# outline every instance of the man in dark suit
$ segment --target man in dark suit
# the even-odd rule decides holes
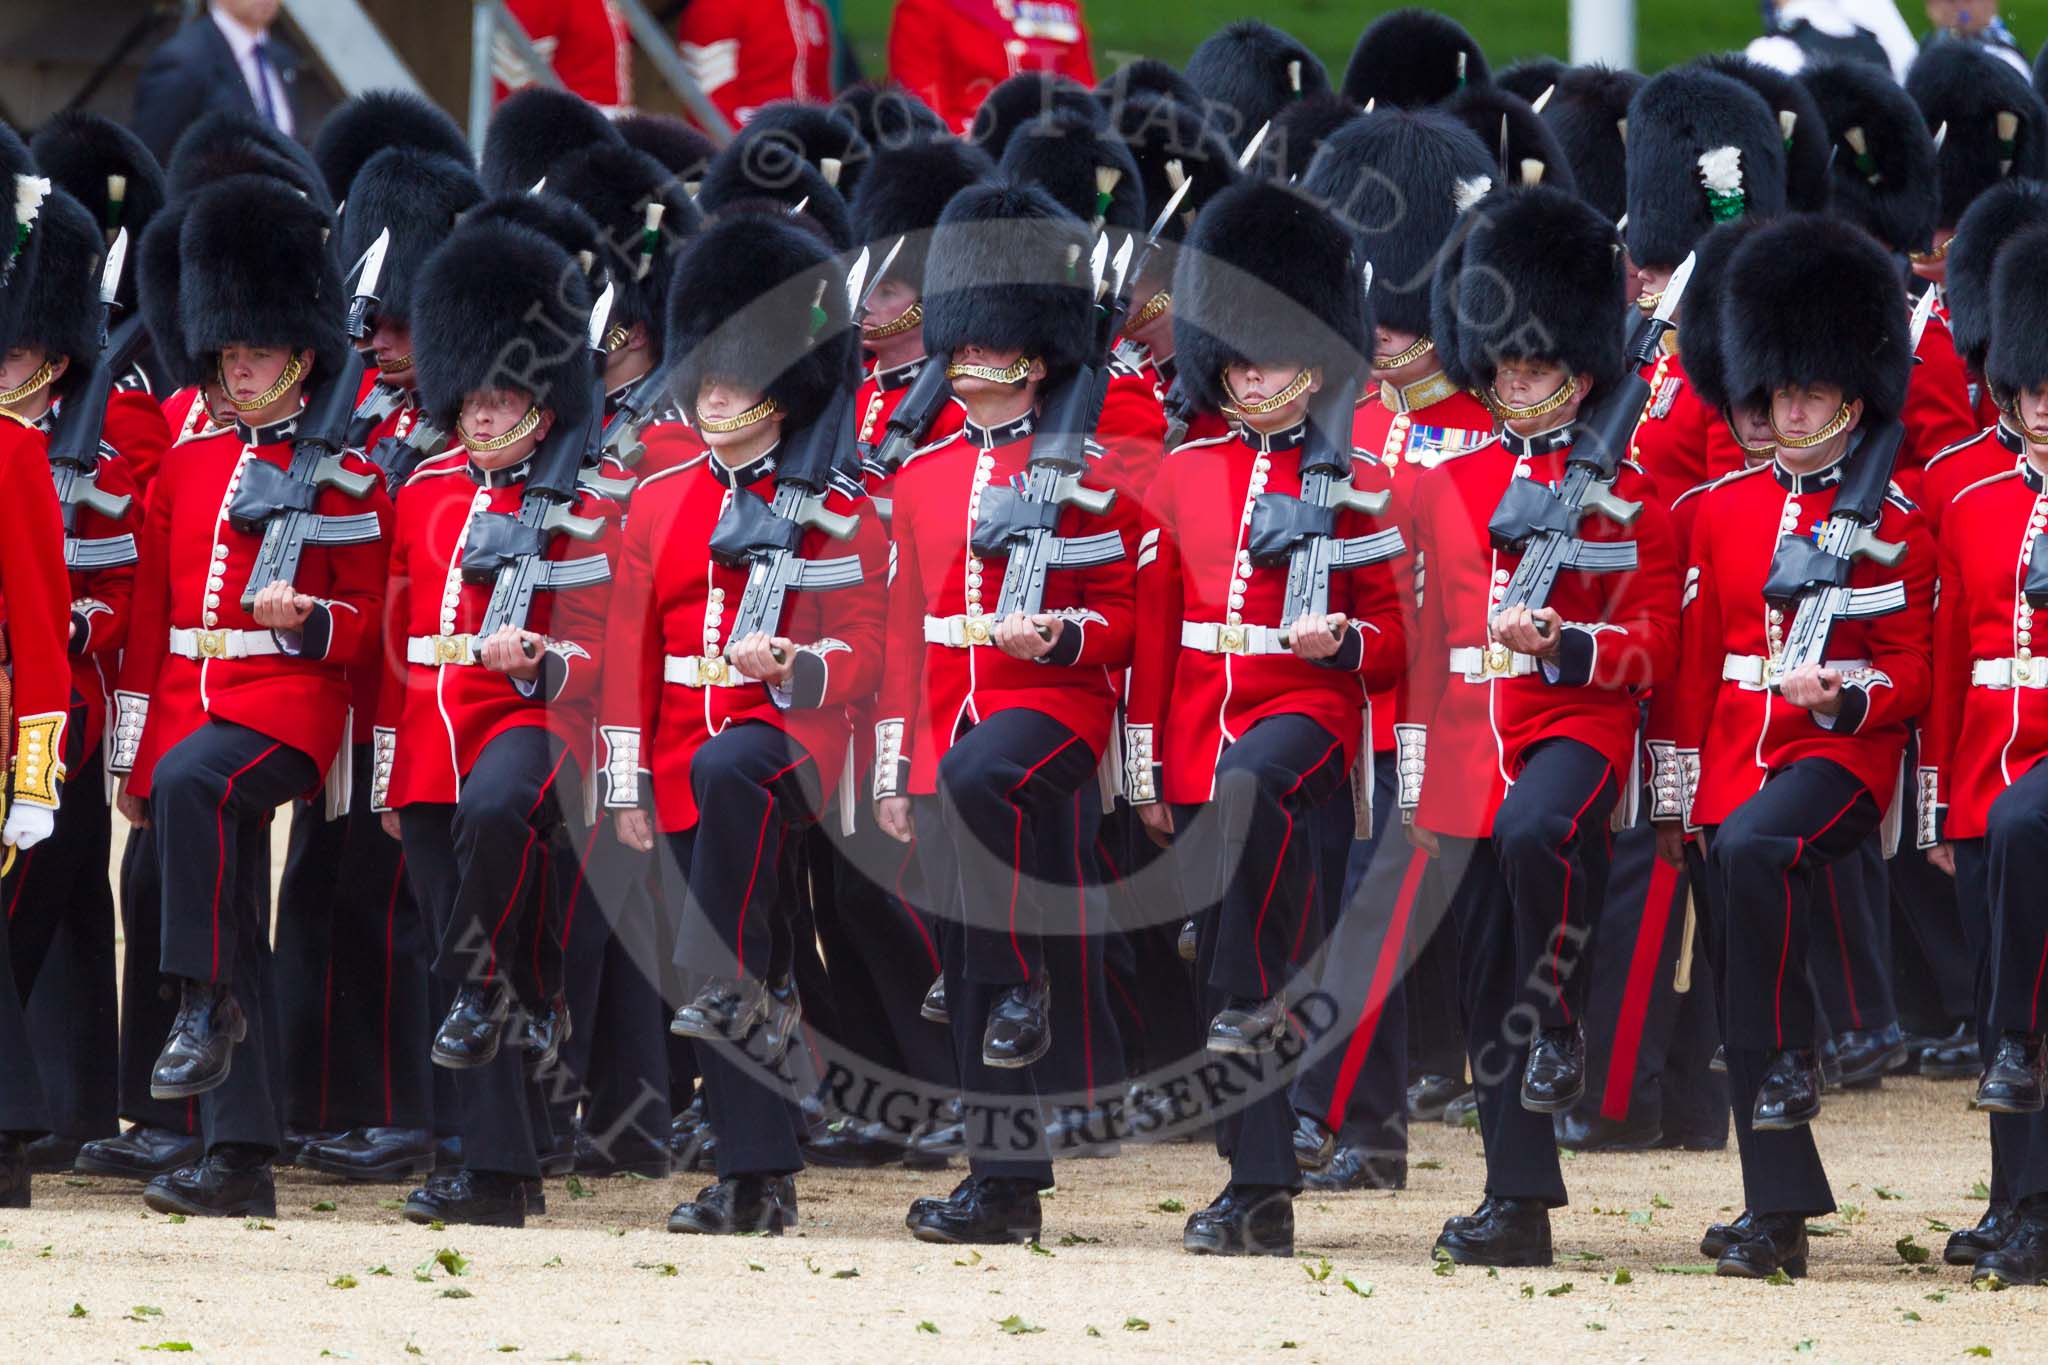
[[[133,128],[160,160],[167,161],[179,136],[202,115],[221,108],[255,113],[291,137],[299,127],[296,86],[298,56],[270,31],[279,9],[279,0],[210,0],[206,14],[183,26],[151,56],[138,82]]]

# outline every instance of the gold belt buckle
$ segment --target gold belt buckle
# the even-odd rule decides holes
[[[205,659],[222,659],[227,657],[228,649],[228,632],[224,629],[198,631],[196,637],[196,647],[198,656]]]
[[[1232,626],[1226,625],[1218,629],[1217,642],[1218,653],[1242,654],[1247,646],[1247,631],[1241,626]]]
[[[699,661],[699,683],[706,687],[722,685],[726,678],[726,661],[719,655],[706,655]]]
[[[1482,661],[1483,669],[1486,676],[1504,678],[1512,675],[1513,653],[1510,649],[1497,642],[1488,645],[1483,652]]]
[[[963,624],[964,637],[969,645],[987,645],[991,638],[990,629],[986,617],[968,617]]]
[[[459,664],[467,662],[468,649],[466,640],[460,635],[438,635],[434,637],[435,660],[440,664]]]

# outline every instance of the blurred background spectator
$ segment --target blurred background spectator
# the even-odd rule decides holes
[[[820,0],[687,0],[678,23],[679,50],[685,66],[706,95],[735,127],[744,124],[761,105],[783,98],[825,103],[834,96],[836,34],[832,13]]]
[[[632,59],[628,28],[612,0],[505,0],[506,8],[524,28],[533,45],[568,90],[613,113],[629,111],[633,104]],[[492,52],[496,100],[538,79],[502,34],[494,43]]]
[[[298,133],[300,121],[295,98],[298,56],[270,31],[279,11],[279,0],[212,0],[205,11],[182,26],[150,56],[137,82],[132,125],[159,160],[167,160],[172,147],[185,129],[207,112],[226,109],[256,113],[289,137]]]
[[[1049,71],[1071,77],[1086,87],[1095,85],[1094,69],[1079,0],[898,0],[891,23],[888,46],[890,77],[931,106],[954,130],[965,133],[982,98],[995,84],[1022,71]]]

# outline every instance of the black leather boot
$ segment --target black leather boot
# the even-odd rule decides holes
[[[1553,1261],[1549,1208],[1538,1200],[1498,1197],[1487,1200],[1469,1221],[1456,1219],[1447,1222],[1434,1247],[1458,1264],[1506,1267],[1546,1267]]]
[[[155,1178],[144,1188],[144,1203],[155,1212],[193,1216],[274,1218],[276,1214],[275,1189],[269,1152],[224,1143],[210,1151],[195,1165]]]
[[[918,1240],[943,1244],[1001,1245],[1039,1240],[1042,1228],[1042,1212],[1039,1195],[1033,1181],[1025,1180],[970,1176],[946,1200],[922,1199],[915,1201],[906,1217],[906,1225]]]
[[[763,1026],[763,1046],[768,1064],[772,1067],[782,1062],[796,1038],[802,1017],[802,1005],[794,978],[789,977],[768,987],[768,1008]]]
[[[2007,1032],[2000,1037],[1992,1059],[1981,1078],[1971,1107],[1981,1111],[2004,1114],[2030,1114],[2040,1112],[2044,1106],[2044,1067],[2048,1067],[2048,1053],[2044,1053],[2043,1035]]]
[[[995,997],[990,1006],[982,1046],[982,1060],[985,1065],[1000,1069],[1019,1069],[1033,1064],[1045,1055],[1051,1044],[1051,1028],[1049,1016],[1049,985],[1043,968],[1029,982],[1004,988]]]
[[[1845,1088],[1861,1088],[1881,1084],[1883,1077],[1900,1069],[1907,1059],[1907,1045],[1901,1028],[1895,1022],[1880,1030],[1852,1030],[1838,1035],[1835,1040],[1836,1053],[1841,1072],[1840,1084]]]
[[[1975,1227],[1957,1230],[1950,1235],[1944,1249],[1944,1260],[1948,1265],[1973,1266],[1986,1254],[1999,1250],[2012,1235],[2019,1222],[2017,1211],[2010,1202],[1991,1203]]]
[[[145,1181],[197,1164],[204,1154],[205,1146],[202,1138],[148,1125],[137,1125],[120,1136],[87,1142],[80,1150],[75,1167],[80,1173]]]
[[[1959,1080],[1977,1077],[1984,1068],[1974,1023],[1960,1020],[1948,1034],[1931,1041],[1921,1048],[1918,1059],[1919,1073],[1925,1078],[1937,1080]]]
[[[920,1010],[921,1017],[928,1021],[942,1025],[950,1023],[950,1013],[947,1001],[945,977],[942,972],[933,982],[922,999]]]
[[[2048,1209],[2030,1206],[2015,1219],[2014,1227],[2001,1246],[1986,1253],[1975,1262],[1971,1277],[1972,1284],[2023,1286],[2039,1285],[2048,1280]]]
[[[402,1216],[416,1224],[440,1223],[513,1228],[523,1228],[527,1212],[526,1181],[517,1176],[465,1169],[452,1175],[436,1175],[422,1188],[414,1190],[403,1207]]]
[[[1183,1234],[1183,1248],[1192,1254],[1203,1255],[1291,1257],[1294,1253],[1293,1191],[1283,1188],[1232,1185],[1227,1187],[1209,1206],[1190,1215]]]
[[[433,1040],[431,1056],[434,1063],[448,1069],[471,1069],[488,1065],[495,1059],[503,1039],[512,1004],[512,993],[508,983],[498,980],[485,987],[467,985],[459,989]]]
[[[1282,994],[1262,1000],[1233,1000],[1212,1019],[1207,1032],[1207,1051],[1221,1053],[1256,1054],[1271,1052],[1278,1044],[1288,1026],[1287,1002]]]
[[[565,995],[558,993],[551,996],[542,1010],[528,1014],[521,1042],[529,1056],[528,1064],[535,1073],[552,1070],[559,1058],[560,1050],[572,1034],[572,1021]]]
[[[1575,1026],[1542,1030],[1532,1042],[1521,1088],[1521,1103],[1525,1109],[1539,1113],[1554,1114],[1571,1109],[1583,1095],[1585,1082],[1585,1041],[1582,1028]]]
[[[1700,1251],[1703,1256],[1717,1259],[1731,1247],[1751,1236],[1755,1228],[1755,1217],[1745,1209],[1732,1223],[1717,1223],[1709,1225],[1700,1243]]]
[[[61,1134],[49,1134],[27,1144],[27,1160],[31,1174],[67,1174],[73,1171],[78,1156],[84,1144],[81,1139]]]
[[[1336,1134],[1313,1115],[1298,1112],[1296,1125],[1292,1141],[1298,1168],[1305,1172],[1320,1171],[1328,1167],[1337,1150]]]
[[[1819,1114],[1821,1107],[1821,1081],[1815,1055],[1812,1050],[1784,1050],[1773,1055],[1763,1078],[1753,1109],[1752,1126],[1757,1131],[1785,1131],[1808,1123]]]
[[[707,982],[694,999],[679,1009],[670,1025],[670,1034],[716,1042],[740,1042],[767,1017],[769,1005],[767,990],[759,980],[720,978]]]
[[[353,1182],[392,1183],[420,1181],[432,1174],[436,1164],[436,1145],[431,1131],[380,1126],[358,1129],[322,1141],[308,1142],[300,1151],[298,1166]]]
[[[671,1233],[718,1235],[753,1233],[779,1236],[793,1220],[794,1193],[787,1194],[791,1204],[785,1206],[782,1177],[763,1175],[741,1175],[720,1180],[701,1189],[694,1199],[677,1204],[666,1224]]]
[[[1589,1106],[1579,1106],[1569,1112],[1557,1115],[1552,1125],[1558,1147],[1578,1152],[1633,1152],[1650,1150],[1662,1145],[1664,1136],[1660,1126],[1654,1120],[1647,1123],[1634,1119],[1619,1122],[1606,1118],[1597,1111],[1585,1112]]]
[[[1398,1190],[1406,1188],[1408,1167],[1406,1151],[1374,1151],[1350,1144],[1339,1144],[1326,1168],[1319,1171],[1305,1172],[1304,1183],[1308,1188],[1325,1192],[1340,1192],[1360,1190]]]
[[[1461,1078],[1435,1074],[1423,1074],[1415,1079],[1408,1088],[1406,1098],[1408,1116],[1413,1121],[1432,1121],[1442,1119],[1447,1104],[1470,1091],[1470,1085]]]
[[[31,1175],[27,1152],[28,1145],[20,1136],[10,1133],[0,1133],[0,1209],[25,1209],[31,1206]]]
[[[151,1072],[151,1097],[160,1100],[183,1099],[203,1094],[221,1085],[230,1074],[234,1045],[246,1037],[247,1023],[240,1006],[226,985],[185,980],[181,984],[180,1006],[170,1033]]]
[[[1805,1216],[1793,1214],[1753,1215],[1748,1236],[1724,1249],[1717,1262],[1715,1274],[1725,1277],[1764,1279],[1781,1270],[1793,1279],[1806,1276],[1808,1261],[1808,1241]]]

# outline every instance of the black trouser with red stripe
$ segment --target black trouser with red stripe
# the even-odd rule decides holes
[[[1619,792],[1612,766],[1592,748],[1570,739],[1554,739],[1535,746],[1496,814],[1490,840],[1440,838],[1442,865],[1460,944],[1460,996],[1487,1168],[1486,1194],[1562,1205],[1567,1199],[1548,1115],[1531,1112],[1521,1105],[1520,1088],[1530,1043],[1541,1029],[1565,1026],[1580,1016],[1571,998],[1583,992],[1592,914],[1604,895],[1610,855],[1607,824]]]
[[[1988,1196],[1991,1205],[2010,1205],[2027,1196],[2048,1193],[2048,1111],[2030,1115],[1988,1114],[1991,1162]],[[1993,884],[1986,837],[1954,840],[1956,896],[1962,905],[1984,910],[1978,917],[1995,935],[2000,909],[1992,902]],[[1976,1033],[1984,1056],[1990,1057],[2001,1032],[1991,1021],[1999,945],[1994,937],[1978,945]],[[2039,893],[2032,894],[2022,909],[2026,915],[2038,917]],[[2028,888],[2023,883],[2019,889],[2024,896]]]
[[[276,953],[287,1065],[287,1116],[292,1125],[311,1131],[337,1131],[374,1126],[425,1129],[433,1127],[431,1068],[425,1043],[430,1037],[426,926],[406,878],[402,845],[385,833],[370,800],[374,761],[372,745],[355,745],[350,812],[330,821],[319,796],[297,802],[279,894]]]
[[[1960,895],[1957,881],[1932,865],[1908,836],[1886,867],[1892,944],[1891,983],[1901,1020],[1909,1031],[1942,1037],[1957,1023],[1977,1019],[1976,978],[1981,945],[1987,934],[1984,902],[1967,903]],[[1919,829],[1917,783],[1907,783],[1903,824],[1908,832]],[[1919,767],[1920,737],[1916,734],[1907,754],[1907,772]]]
[[[1121,1098],[1125,1072],[1120,1030],[1109,999],[1107,951],[1112,932],[1108,893],[1096,853],[1102,820],[1099,788],[1085,781],[1073,800],[1073,838],[1078,857],[1071,874],[1077,883],[1054,894],[1072,908],[1042,938],[1049,976],[1060,984],[1051,994],[1052,1047],[1038,1066],[1038,1084],[1051,1120],[1101,1112],[1097,1107],[1107,1098]],[[1069,1155],[1079,1147],[1106,1135],[1102,1122],[1067,1132],[1054,1155]]]
[[[1337,1133],[1341,1143],[1375,1153],[1399,1153],[1407,1150],[1406,1090],[1409,1076],[1407,994],[1410,957],[1447,911],[1427,855],[1412,846],[1398,827],[1396,766],[1392,754],[1380,754],[1375,765],[1374,838],[1351,842],[1341,908],[1322,962],[1320,989],[1336,1003],[1336,1022],[1319,1055],[1301,1070],[1293,1089],[1293,1105]],[[1340,812],[1348,826],[1351,811]]]
[[[175,1016],[179,990],[161,972],[162,912],[161,871],[153,827],[130,827],[120,869],[120,927],[125,946],[119,987],[118,1116],[139,1124],[190,1134],[199,1132],[198,1099],[157,1100],[150,1093],[150,1075]],[[264,889],[268,889],[266,846]]]
[[[1898,1022],[1892,989],[1891,920],[1881,833],[1873,830],[1853,853],[1822,870],[1817,889],[1817,911],[1822,918],[1815,929],[1810,970],[1822,1014],[1823,1032],[1831,1036],[1850,1031],[1880,1031]]]
[[[1987,899],[1990,911],[1988,1036],[1985,1042],[1987,1059],[1998,1034],[2005,1032],[2037,1033],[2048,1029],[2048,762],[2039,762],[1998,796],[1991,805],[1983,845]]]

